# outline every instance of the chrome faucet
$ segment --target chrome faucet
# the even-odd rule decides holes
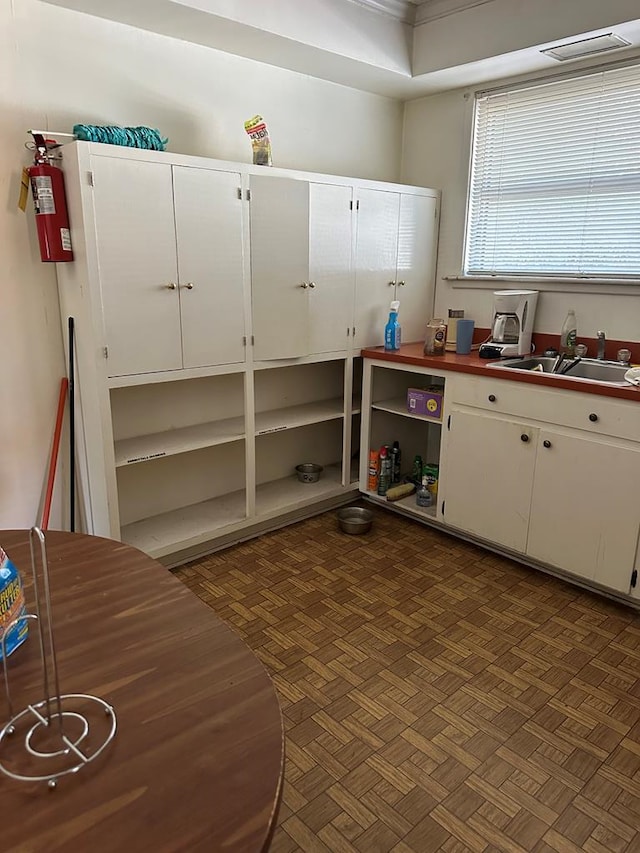
[[[597,331],[597,360],[605,360],[605,352],[606,336],[604,331]]]

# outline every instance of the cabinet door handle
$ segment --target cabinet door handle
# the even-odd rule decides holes
[[[405,282],[404,281],[400,281],[399,280],[398,285],[402,287],[405,286]]]
[[[597,422],[598,420],[598,415],[595,413],[590,413],[589,416],[589,420],[592,422]]]
[[[493,402],[492,403],[496,402],[496,397],[494,394],[490,394],[488,397],[489,402]]]
[[[527,443],[529,440],[529,435],[525,433],[524,433],[522,434],[521,435],[521,441]]]
[[[194,286],[192,282],[187,282],[187,283],[183,285],[183,287],[189,290],[191,290],[195,287]]]
[[[177,289],[177,284],[174,282],[170,282],[164,286],[166,289],[175,290]]]
[[[316,284],[313,282],[309,282],[309,288],[313,289],[314,288],[316,287]]]
[[[543,446],[546,448],[551,448],[552,445],[550,441],[548,440],[544,440],[543,442]]]
[[[302,288],[305,289],[306,289],[310,286],[305,282],[304,282],[298,286]]]
[[[388,284],[388,286],[395,286],[396,282],[394,281],[389,281]]]

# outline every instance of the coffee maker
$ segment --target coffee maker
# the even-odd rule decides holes
[[[480,358],[503,358],[530,355],[533,323],[538,296],[538,291],[520,290],[506,290],[494,292],[493,317],[490,339],[480,346],[479,353]]]

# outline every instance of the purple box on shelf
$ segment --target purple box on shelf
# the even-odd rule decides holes
[[[437,420],[441,420],[442,416],[443,390],[436,388],[420,389],[416,388],[409,388],[407,392],[407,410],[409,413],[419,415]]]

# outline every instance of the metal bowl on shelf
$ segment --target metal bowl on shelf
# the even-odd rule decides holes
[[[324,466],[314,463],[303,463],[296,466],[296,472],[299,481],[303,483],[314,483],[319,480]]]
[[[372,527],[374,516],[372,511],[362,507],[347,507],[342,509],[338,510],[337,517],[340,529],[345,533],[355,535],[367,533]]]

